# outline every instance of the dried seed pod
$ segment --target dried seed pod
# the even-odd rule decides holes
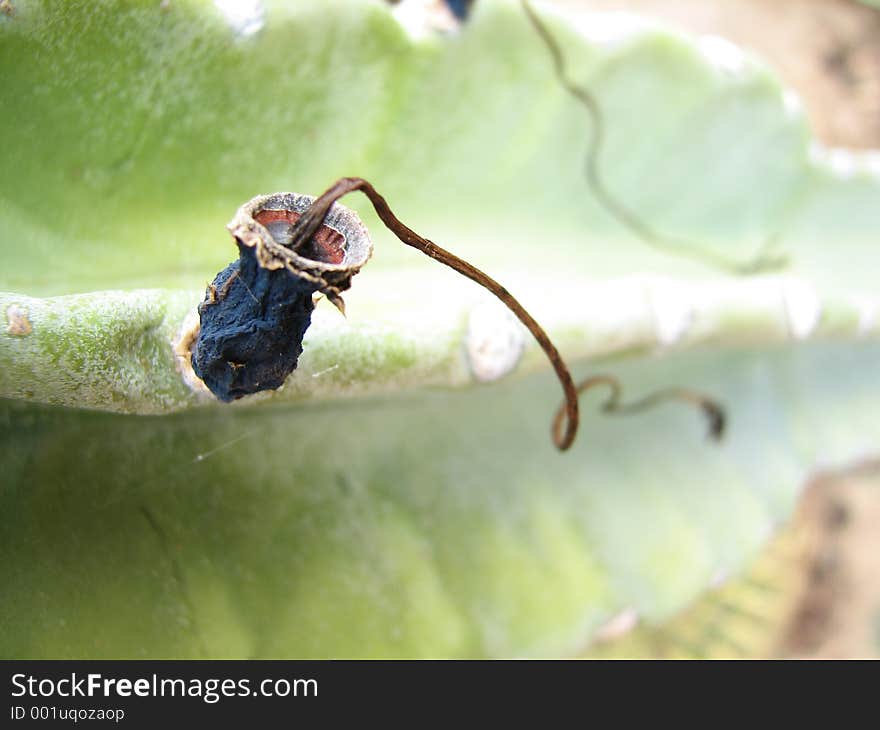
[[[679,388],[661,389],[631,404],[620,404],[621,385],[614,376],[595,376],[576,386],[567,365],[543,328],[501,284],[471,264],[416,233],[395,216],[384,197],[363,178],[349,177],[339,179],[319,197],[282,193],[258,197],[241,207],[229,227],[239,247],[241,257],[216,276],[199,308],[201,330],[192,354],[193,370],[219,399],[229,401],[257,391],[278,388],[295,368],[314,305],[311,294],[320,290],[342,311],[341,293],[350,287],[352,278],[368,260],[373,248],[366,230],[356,215],[335,202],[345,195],[359,190],[370,200],[379,218],[399,240],[484,287],[505,304],[533,336],[548,357],[566,396],[552,423],[552,440],[562,452],[573,444],[579,425],[578,394],[598,385],[610,386],[612,393],[602,410],[609,413],[635,413],[666,401],[680,401],[699,407],[709,420],[711,437],[720,440],[726,419],[721,404],[696,391]]]
[[[221,271],[207,289],[205,298],[199,306],[200,331],[192,352],[193,370],[219,400],[230,401],[259,391],[279,388],[295,368],[302,350],[302,338],[311,321],[314,292],[323,292],[338,308],[343,309],[341,293],[350,287],[352,278],[371,256],[372,246],[368,233],[356,213],[338,204],[332,206],[315,234],[299,247],[291,247],[292,233],[301,216],[314,203],[315,197],[291,193],[277,193],[257,197],[242,206],[228,227],[239,248],[239,259]]]

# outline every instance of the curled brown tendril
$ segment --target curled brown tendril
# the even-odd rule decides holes
[[[701,409],[708,423],[708,435],[712,440],[720,441],[724,433],[726,418],[724,410],[720,404],[708,396],[693,390],[673,387],[652,392],[641,399],[625,404],[621,404],[622,387],[618,379],[609,375],[595,375],[587,378],[577,385],[578,396],[598,386],[607,386],[611,392],[601,407],[603,412],[611,414],[628,414],[640,412],[662,403],[677,401],[693,405]],[[553,421],[552,432],[556,440],[565,420],[566,406],[564,402],[558,409]]]
[[[600,383],[612,387],[612,394],[604,407],[604,411],[621,413],[641,410],[661,401],[674,400],[689,402],[699,406],[711,417],[713,437],[719,438],[723,429],[724,416],[721,407],[703,395],[682,389],[659,391],[635,403],[623,406],[619,405],[620,383],[611,376],[596,376],[576,387],[567,365],[545,331],[515,298],[498,282],[474,266],[416,233],[396,217],[383,197],[363,178],[347,177],[337,181],[312,203],[295,224],[289,241],[285,245],[295,253],[306,245],[321,227],[332,205],[343,196],[354,191],[360,191],[369,199],[379,217],[386,226],[401,242],[418,250],[481,285],[503,302],[524,325],[542,348],[551,363],[564,392],[564,400],[554,418],[551,431],[553,442],[559,450],[567,450],[575,440],[579,425],[579,411],[578,394]],[[338,291],[331,290],[331,300],[340,310],[344,306]]]

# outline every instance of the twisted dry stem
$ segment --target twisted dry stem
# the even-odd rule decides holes
[[[619,381],[607,375],[593,377],[576,386],[565,362],[545,331],[518,301],[498,282],[474,266],[416,233],[404,224],[394,215],[383,196],[378,193],[369,182],[361,178],[347,177],[339,180],[313,202],[296,223],[286,246],[295,253],[306,245],[320,228],[332,205],[349,192],[360,191],[369,199],[382,222],[405,244],[414,248],[483,286],[507,306],[535,338],[547,356],[563,389],[564,399],[553,420],[551,432],[553,442],[560,451],[566,450],[573,444],[579,424],[578,394],[602,383],[612,388],[611,396],[602,409],[607,412],[622,413],[639,411],[666,400],[679,400],[697,405],[709,416],[713,438],[720,438],[724,422],[723,409],[709,398],[693,391],[677,388],[656,392],[639,401],[621,406],[619,399],[621,388]],[[337,297],[336,305],[342,308],[342,301]]]
[[[460,273],[488,290],[507,306],[535,338],[547,356],[562,386],[565,396],[563,411],[565,416],[565,428],[554,429],[553,440],[559,450],[567,450],[574,441],[579,426],[579,411],[576,387],[570,373],[559,352],[545,331],[518,301],[498,282],[474,266],[419,235],[400,221],[393,213],[384,198],[365,179],[349,177],[341,179],[321,195],[300,218],[292,234],[292,241],[287,245],[295,251],[305,245],[319,228],[333,203],[348,193],[359,190],[369,199],[382,222],[404,243]]]
[[[622,387],[618,379],[608,375],[590,376],[577,385],[578,396],[598,386],[607,386],[611,392],[602,406],[602,411],[611,414],[630,414],[643,411],[664,402],[676,401],[690,404],[700,408],[707,420],[709,428],[708,435],[713,440],[720,441],[723,436],[726,420],[725,412],[721,405],[710,397],[693,390],[681,388],[670,388],[654,391],[641,399],[627,404],[621,403]],[[555,415],[552,428],[554,439],[558,438],[565,418],[565,410],[562,405]]]

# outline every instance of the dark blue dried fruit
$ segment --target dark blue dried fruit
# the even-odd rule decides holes
[[[302,340],[311,320],[314,293],[323,291],[335,305],[342,308],[341,292],[349,287],[351,278],[369,258],[371,247],[368,234],[355,213],[338,205],[331,209],[322,225],[298,250],[291,249],[292,232],[302,214],[313,202],[313,197],[287,193],[257,197],[242,207],[229,227],[239,247],[239,259],[221,271],[207,289],[205,298],[199,306],[200,324],[199,334],[192,351],[192,369],[218,399],[228,402],[259,391],[278,389],[296,368],[302,349]]]

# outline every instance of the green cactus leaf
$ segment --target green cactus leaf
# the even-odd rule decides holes
[[[559,656],[582,648],[608,618],[627,608],[655,624],[676,612],[716,579],[742,569],[789,514],[809,472],[876,452],[880,313],[877,285],[880,176],[877,154],[824,149],[812,141],[803,116],[773,74],[733,46],[614,16],[541,13],[564,52],[571,75],[594,92],[606,120],[599,161],[607,188],[656,231],[691,242],[701,257],[672,254],[634,235],[597,200],[583,173],[591,119],[554,76],[549,52],[517,1],[482,0],[462,30],[444,36],[401,24],[387,4],[362,0],[244,3],[253,12],[229,14],[229,3],[14,2],[14,14],[0,16],[0,177],[0,324],[0,418],[5,476],[0,487],[0,655],[14,657]],[[198,387],[187,367],[186,344],[205,285],[236,253],[224,225],[251,196],[283,189],[317,194],[343,174],[369,178],[408,225],[499,278],[542,323],[580,374],[613,370],[634,396],[675,383],[715,394],[729,408],[729,434],[720,446],[708,442],[698,413],[673,405],[628,418],[600,415],[598,396],[585,398],[583,434],[570,453],[556,453],[547,432],[560,395],[542,354],[504,310],[473,285],[395,241],[362,200],[347,200],[369,227],[377,252],[346,295],[348,319],[319,302],[299,368],[279,391],[223,406]],[[785,269],[734,277],[704,262],[711,259],[739,266],[781,256]]]

